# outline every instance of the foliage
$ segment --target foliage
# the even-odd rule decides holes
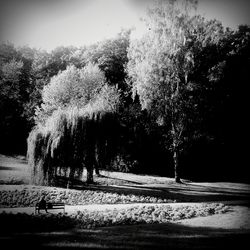
[[[23,112],[22,105],[23,98],[22,97],[22,80],[23,62],[12,59],[9,61],[3,62],[0,66],[0,132],[0,150],[5,152],[10,150],[11,145],[7,142],[15,138],[24,140],[23,136],[17,133],[18,127],[24,131],[25,134],[26,130],[25,125],[25,120],[22,116]],[[15,146],[14,144],[13,151],[16,150]]]
[[[160,141],[159,132],[155,122],[146,112],[141,110],[141,106],[137,99],[133,103],[126,103],[121,110],[118,115],[119,122],[121,127],[118,148],[118,154],[111,165],[111,169],[115,169],[119,171],[125,172],[142,173],[151,173],[152,167],[154,165],[160,166],[162,164],[162,160],[159,156],[160,152]],[[158,156],[159,161],[156,160],[154,156]],[[155,175],[158,172],[154,172]]]
[[[158,1],[162,3],[149,11],[149,15],[147,19],[148,31],[143,38],[137,41],[130,41],[130,31],[123,31],[114,38],[105,40],[89,46],[75,47],[59,47],[50,52],[31,48],[27,46],[16,48],[10,43],[0,44],[0,152],[25,154],[28,133],[34,124],[52,114],[56,105],[50,107],[43,102],[44,89],[53,81],[59,86],[64,86],[59,81],[59,75],[71,68],[78,72],[83,71],[88,64],[97,65],[105,77],[104,83],[97,93],[91,94],[91,104],[109,109],[117,108],[116,117],[120,126],[117,154],[111,163],[117,169],[124,171],[139,171],[171,175],[171,168],[174,163],[173,156],[175,151],[177,160],[184,178],[216,176],[224,177],[228,176],[246,178],[247,148],[243,147],[248,129],[247,113],[248,99],[247,95],[249,60],[249,26],[243,24],[234,30],[226,28],[217,20],[206,20],[200,16],[192,16],[188,8],[194,6],[196,2],[176,1]],[[66,107],[67,97],[59,104]],[[69,97],[72,103],[79,103],[76,99]],[[131,87],[135,100],[131,98]],[[68,79],[74,83],[74,77]],[[141,111],[141,105],[147,110]],[[99,164],[104,161],[99,159]],[[169,4],[167,10],[165,4]]]
[[[77,107],[65,109],[59,109],[53,112],[53,115],[48,118],[44,124],[39,124],[31,133],[28,140],[28,155],[29,163],[33,170],[33,183],[38,184],[47,184],[49,185],[54,184],[57,168],[59,168],[65,171],[70,166],[69,180],[73,179],[76,171],[81,175],[84,166],[88,171],[87,182],[93,182],[93,170],[96,163],[102,161],[102,166],[105,166],[105,163],[110,161],[115,152],[115,148],[113,144],[117,135],[116,130],[116,121],[111,113],[116,110],[110,110],[110,106],[101,107],[89,104],[82,109],[78,109]]]
[[[6,98],[7,97],[11,99],[19,101],[20,97],[19,91],[20,93],[19,85],[20,77],[23,64],[21,61],[17,61],[13,59],[13,60],[2,65],[1,72],[1,86],[0,84],[1,90],[1,95]]]
[[[98,65],[100,69],[104,72],[107,80],[110,85],[118,85],[118,88],[124,90],[122,91],[127,91],[127,86],[125,82],[126,77],[125,66],[128,60],[127,55],[127,49],[129,45],[130,39],[130,30],[122,30],[116,37],[112,39],[108,39],[92,45],[86,48],[83,48],[71,56],[76,59],[80,62],[81,67],[85,66],[86,64],[90,62]]]
[[[5,230],[19,231],[20,230],[24,231],[37,230],[42,231],[71,228],[92,228],[108,226],[123,225],[148,224],[156,224],[202,216],[224,213],[228,211],[229,207],[227,207],[222,204],[213,203],[211,204],[204,204],[200,206],[181,206],[173,207],[166,205],[158,205],[136,206],[120,209],[111,209],[103,211],[93,211],[85,210],[69,215],[61,214],[37,215],[17,214],[17,215],[1,213],[0,215],[1,221],[6,222],[6,225],[12,225],[14,222],[19,221],[16,227],[6,228]]]
[[[156,197],[141,195],[114,193],[99,191],[86,190],[80,191],[71,189],[53,188],[48,188],[39,187],[35,186],[29,189],[24,186],[23,188],[19,187],[15,189],[11,189],[0,190],[0,207],[30,207],[35,205],[40,200],[43,195],[48,202],[62,202],[68,205],[77,205],[100,204],[118,204],[141,203],[163,203],[174,202],[173,200]]]
[[[66,70],[59,72],[57,76],[52,77],[48,85],[45,86],[42,93],[42,97],[43,103],[41,104],[41,108],[37,110],[37,115],[38,120],[44,120],[53,113],[53,111],[59,108],[63,109],[63,108],[71,106],[81,108],[88,104],[90,101],[94,100],[105,84],[105,78],[104,74],[100,70],[97,65],[89,64],[82,69],[78,69],[74,66],[68,66]]]
[[[104,110],[112,112],[114,111],[118,111],[119,107],[121,106],[121,102],[120,98],[121,92],[118,88],[117,86],[110,86],[107,84],[106,84],[100,89],[99,93],[96,96],[91,103],[98,107],[102,107]]]
[[[170,221],[173,221],[191,218],[195,217],[212,215],[213,214],[224,213],[228,211],[228,207],[227,207],[222,204],[218,204],[204,204],[201,206],[178,206],[174,207],[167,205],[152,205],[136,206],[128,208],[107,210],[103,211],[79,211],[76,215],[72,215],[72,217],[77,219],[78,227],[83,228],[91,228],[107,226],[122,225],[147,224],[151,224],[166,223]]]
[[[111,87],[106,84],[104,73],[95,65],[89,63],[83,69],[79,69],[73,66],[69,66],[65,71],[60,72],[52,78],[49,84],[44,87],[42,95],[43,101],[40,108],[37,109],[37,125],[30,134],[28,141],[28,151],[29,161],[33,170],[33,182],[37,184],[52,184],[56,175],[56,168],[65,169],[70,168],[69,180],[73,179],[76,171],[77,171],[80,177],[84,166],[88,171],[87,182],[93,182],[93,169],[99,166],[104,166],[109,161],[113,155],[111,148],[115,153],[115,149],[112,145],[117,134],[111,133],[109,126],[113,126],[114,133],[116,128],[115,121],[112,114],[119,108],[120,95],[119,91],[115,86]]]
[[[166,128],[162,135],[167,139],[165,142],[165,147],[173,152],[173,160],[175,168],[175,180],[180,183],[179,161],[180,153],[184,150],[184,146],[188,144],[194,139],[208,135],[207,131],[202,131],[202,119],[211,95],[215,90],[215,83],[211,74],[220,74],[223,69],[223,63],[218,63],[219,53],[219,44],[224,37],[224,30],[220,22],[216,21],[207,21],[203,18],[199,16],[191,16],[190,14],[195,5],[194,1],[158,1],[158,4],[153,8],[149,10],[147,22],[150,29],[143,38],[132,43],[129,49],[129,61],[127,69],[131,79],[134,95],[138,95],[143,109],[149,110],[159,125]]]

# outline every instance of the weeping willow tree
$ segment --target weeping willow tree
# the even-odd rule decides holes
[[[93,170],[96,165],[104,167],[109,164],[115,155],[116,150],[117,134],[118,125],[115,114],[99,108],[88,107],[84,109],[70,108],[63,110],[60,109],[54,112],[52,116],[48,119],[44,125],[40,125],[35,127],[30,134],[28,140],[28,154],[29,164],[32,169],[32,183],[39,185],[56,185],[57,176],[63,172],[67,180],[72,181],[76,175],[81,177],[84,167],[87,171],[87,183],[93,183]]]
[[[43,90],[42,97],[44,102],[37,109],[36,117],[37,124],[31,132],[28,139],[28,154],[29,164],[32,170],[32,183],[42,185],[56,185],[57,176],[63,175],[70,181],[74,179],[76,175],[80,177],[85,167],[87,170],[87,183],[93,182],[93,168],[104,167],[110,162],[116,151],[116,140],[118,124],[116,120],[116,111],[119,105],[120,93],[116,86],[109,86],[106,81],[104,74],[97,65],[89,64],[82,69],[78,69],[74,66],[70,66],[64,71],[58,73]]]

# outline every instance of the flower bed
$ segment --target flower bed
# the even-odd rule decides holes
[[[42,214],[38,215],[16,214],[12,214],[0,213],[0,221],[5,225],[4,230],[12,230],[19,231],[17,230],[40,231],[45,231],[65,229],[74,227],[81,228],[92,228],[108,226],[121,225],[147,224],[158,223],[162,223],[201,216],[205,216],[227,212],[230,208],[221,204],[205,204],[201,205],[190,205],[180,206],[158,205],[144,205],[127,208],[117,209],[113,209],[102,211],[95,211],[83,210],[70,215],[64,214]],[[7,228],[9,224],[11,228]]]
[[[83,228],[91,228],[107,226],[118,225],[148,224],[157,223],[162,223],[201,216],[206,216],[220,213],[224,213],[230,209],[222,204],[202,204],[204,205],[190,206],[178,206],[174,207],[167,205],[157,205],[137,206],[128,208],[107,210],[103,211],[90,211],[86,210],[82,211],[79,211],[75,214],[71,215],[77,223],[78,227]]]
[[[121,204],[130,203],[162,203],[175,202],[172,200],[155,197],[139,195],[129,195],[88,190],[81,191],[75,190],[69,190],[60,188],[56,188],[28,186],[20,187],[9,189],[0,190],[0,207],[17,207],[34,206],[40,199],[43,194],[46,200],[52,202],[62,202],[68,205],[74,205],[97,204],[114,204],[123,203]]]

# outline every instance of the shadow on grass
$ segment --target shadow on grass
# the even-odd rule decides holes
[[[0,172],[2,170],[7,171],[5,170],[12,171],[21,171],[21,170],[13,167],[3,166],[0,165]]]
[[[149,196],[156,197],[164,199],[170,199],[178,201],[187,202],[194,202],[217,201],[240,200],[250,201],[250,192],[231,191],[229,190],[214,189],[203,187],[198,187],[194,185],[190,185],[168,186],[166,187],[162,186],[158,187],[146,186],[147,185],[141,186],[114,186],[94,185],[90,185],[85,187],[86,189],[98,191],[103,191],[112,193],[125,194],[129,194]]]
[[[10,180],[0,180],[0,185],[22,185],[29,184],[29,182],[25,180],[12,179]]]
[[[81,190],[89,186],[100,186],[104,185],[106,186],[111,184],[109,183],[113,181],[117,181],[118,185],[140,185],[143,183],[128,180],[120,178],[116,178],[103,175],[99,175],[94,179],[98,179],[92,184],[89,184],[85,181],[84,181],[77,179],[73,179],[69,181],[68,177],[60,176],[56,176],[55,183],[56,186],[66,188],[68,184],[69,183],[70,183],[69,187],[75,189]],[[106,184],[101,184],[101,183],[105,183]]]
[[[159,184],[149,185],[151,184],[138,185],[133,183],[122,185],[104,185],[96,183],[92,184],[88,184],[79,180],[75,180],[71,182],[70,188],[78,190],[88,190],[97,191],[120,194],[131,195],[140,195],[160,198],[163,199],[175,200],[181,202],[198,202],[221,201],[228,201],[243,200],[250,204],[250,190],[246,189],[241,190],[236,188],[216,187],[206,186],[189,183],[179,184],[174,183],[170,185]],[[67,184],[67,178],[60,177],[57,180],[56,186],[66,188]]]
[[[107,227],[89,230],[88,229],[80,230],[75,229],[63,231],[29,233],[25,232],[19,233],[5,233],[0,236],[0,244],[11,248],[38,249],[74,249],[78,248],[87,249],[142,249],[226,249],[239,248],[242,246],[247,246],[250,234],[250,230],[233,230],[219,229],[204,227],[193,227],[182,225],[175,223],[169,223],[165,224],[138,225],[128,226],[121,226]]]
[[[12,164],[19,165],[27,165],[28,163],[27,159],[23,156],[22,157],[20,156],[9,155],[9,156],[4,155],[0,154],[0,161],[1,165],[11,165],[9,164],[14,165]]]
[[[134,184],[139,185],[143,184],[141,182],[137,182],[125,179],[117,178],[116,176],[116,178],[100,174],[96,177],[100,177],[104,179],[111,180],[115,180],[124,182],[128,184]]]

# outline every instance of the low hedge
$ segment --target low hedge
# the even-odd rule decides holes
[[[120,225],[147,224],[160,223],[164,223],[184,219],[202,216],[206,216],[220,213],[224,213],[230,209],[222,204],[204,204],[199,206],[174,206],[164,205],[151,205],[137,206],[128,208],[107,210],[105,211],[90,211],[86,210],[82,211],[78,211],[77,213],[72,215],[72,216],[77,222],[78,227],[83,228],[91,228],[107,226]]]
[[[99,204],[114,204],[123,203],[121,204],[130,203],[165,203],[174,202],[173,200],[141,195],[135,195],[131,194],[129,195],[114,193],[105,192],[99,191],[85,190],[81,191],[75,190],[70,190],[59,188],[40,187],[30,186],[26,186],[20,187],[15,188],[0,190],[0,207],[23,207],[34,206],[40,199],[43,194],[46,200],[52,202],[62,202],[68,205],[76,205]]]
[[[0,213],[0,220],[5,226],[3,231],[45,231],[66,229],[73,228],[92,228],[119,225],[128,225],[141,224],[164,223],[174,221],[201,216],[205,216],[227,212],[230,208],[222,204],[216,204],[206,204],[194,206],[189,205],[181,206],[157,205],[144,205],[127,208],[117,209],[111,209],[103,211],[95,211],[83,210],[70,215],[60,213],[56,214],[40,214],[36,215],[34,214],[30,215],[26,214],[12,214]]]

